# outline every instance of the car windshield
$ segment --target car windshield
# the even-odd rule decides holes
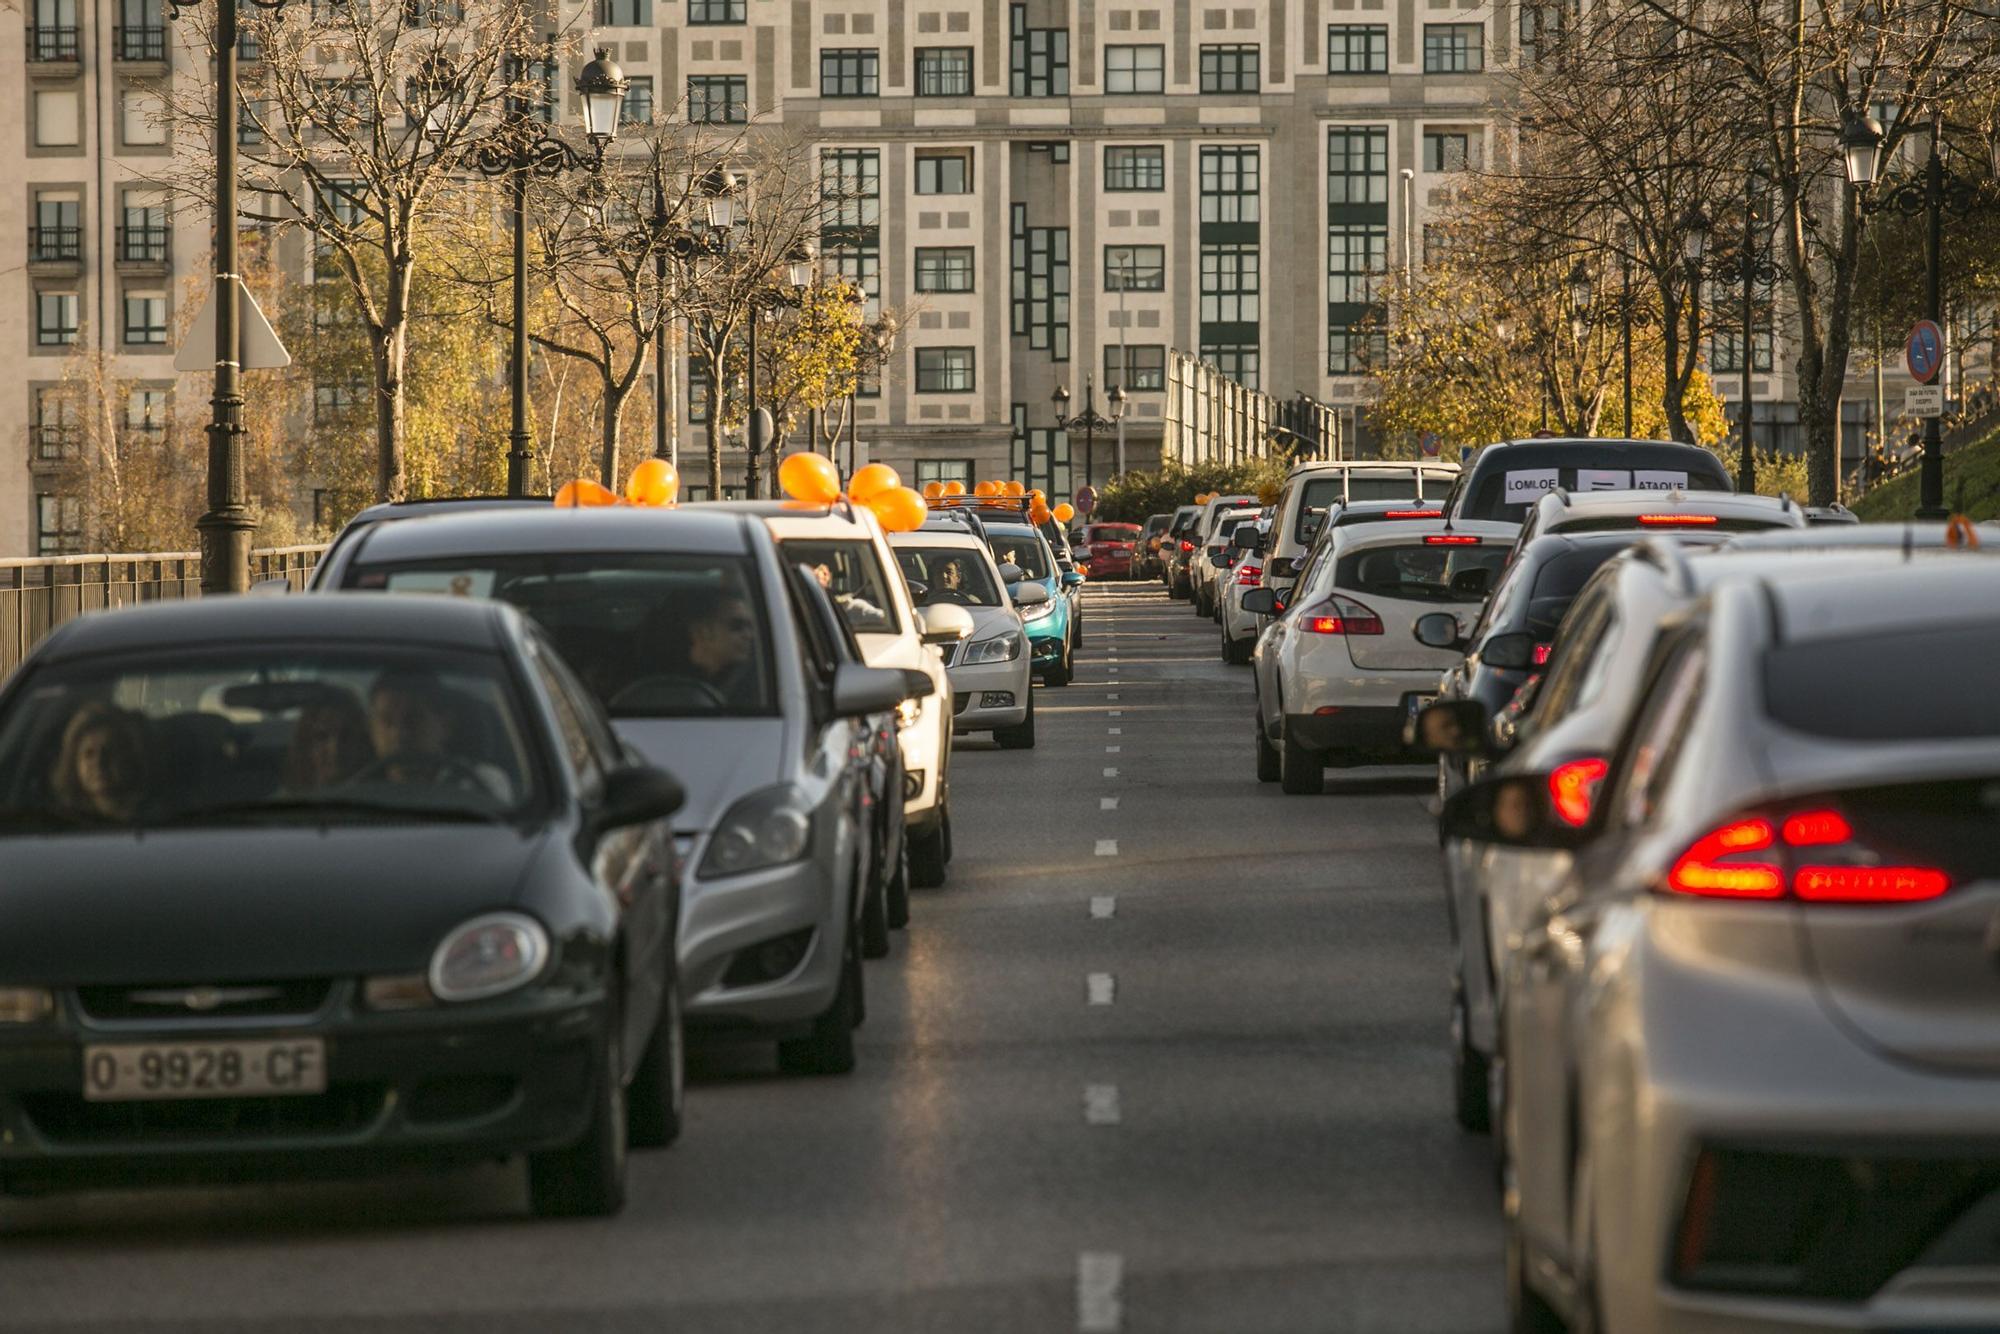
[[[899,631],[897,614],[874,543],[864,539],[814,539],[794,538],[780,542],[787,560],[810,568],[844,614],[854,632],[893,634]]]
[[[1085,530],[1085,542],[1135,542],[1139,537],[1141,531],[1137,525],[1125,524],[1104,524],[1092,526]]]
[[[1896,742],[2000,738],[2000,699],[1989,690],[1969,689],[2000,657],[2000,626],[1973,624],[1803,642],[1773,648],[1766,656],[1764,678],[1765,703],[1775,721],[1798,731],[1842,740]]]
[[[1226,545],[1228,539],[1241,524],[1256,522],[1256,515],[1252,513],[1225,517],[1219,521],[1211,545],[1222,544]]]
[[[494,655],[341,644],[336,647],[263,646],[49,666],[37,670],[0,721],[0,835],[247,822],[306,824],[503,820],[520,815],[537,801],[534,763],[517,696],[501,660]]]
[[[767,623],[748,559],[735,555],[606,552],[464,557],[358,566],[349,576],[347,588],[498,598],[518,607],[540,624],[565,660],[614,717],[756,716],[776,713]]]
[[[924,593],[917,601],[919,606],[950,605],[991,608],[1005,605],[1003,594],[994,581],[988,562],[974,552],[962,547],[914,547],[895,545],[896,557],[905,579],[923,586]]]
[[[989,532],[988,542],[996,561],[1003,565],[1010,563],[1020,567],[1023,580],[1047,580],[1052,571],[1045,547],[1033,534],[1002,531]]]
[[[1334,587],[1376,597],[1439,603],[1477,603],[1482,599],[1489,582],[1505,563],[1506,545],[1450,546],[1415,542],[1369,547],[1339,556],[1334,573]]]

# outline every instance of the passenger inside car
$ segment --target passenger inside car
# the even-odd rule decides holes
[[[52,804],[56,812],[79,820],[125,822],[134,819],[145,797],[148,765],[143,725],[135,715],[100,701],[91,701],[79,708],[64,730],[60,752],[50,780]]]
[[[347,781],[375,757],[368,717],[352,695],[343,690],[302,708],[293,730],[284,765],[283,788],[298,794],[315,791]]]
[[[474,711],[458,708],[448,689],[435,677],[420,670],[394,669],[379,676],[369,692],[368,730],[376,758],[349,777],[349,781],[372,779],[401,784],[438,784],[470,787],[476,784],[495,797],[506,797],[508,784],[500,770],[475,758],[479,748],[476,733],[483,722]],[[454,745],[454,731],[464,740]]]

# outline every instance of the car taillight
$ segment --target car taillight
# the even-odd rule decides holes
[[[1647,526],[1710,526],[1718,523],[1718,516],[1702,514],[1643,514],[1637,517],[1639,524]]]
[[[1581,828],[1589,823],[1595,791],[1609,770],[1607,761],[1596,756],[1562,763],[1552,770],[1548,779],[1552,808],[1557,817],[1572,828]]]
[[[1383,623],[1374,611],[1354,600],[1334,594],[1323,605],[1321,614],[1310,615],[1302,618],[1302,627],[1309,632],[1317,634],[1380,635],[1384,633]]]
[[[1416,509],[1412,510],[1392,510],[1385,513],[1385,519],[1424,519],[1441,517],[1441,510],[1431,509]]]
[[[1246,564],[1238,569],[1235,581],[1236,585],[1253,587],[1261,585],[1262,571],[1261,565]]]
[[[1704,897],[1775,899],[1790,895],[1799,900],[1818,903],[1869,904],[1917,902],[1939,897],[1950,889],[1950,875],[1937,867],[1885,863],[1878,854],[1856,839],[1852,826],[1838,810],[1815,808],[1785,816],[1780,824],[1758,815],[1728,823],[1697,840],[1668,871],[1667,886],[1676,892]]]
[[[1479,545],[1481,540],[1478,536],[1463,534],[1436,534],[1424,536],[1424,544],[1431,545],[1464,546]]]
[[[1180,549],[1183,553],[1192,552],[1194,549],[1194,543],[1189,540],[1182,540],[1180,543]]]
[[[1552,649],[1552,644],[1546,643],[1537,643],[1534,647],[1532,653],[1532,663],[1536,666],[1546,665],[1549,660]]]

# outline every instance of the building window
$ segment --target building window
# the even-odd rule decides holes
[[[1425,24],[1423,44],[1425,73],[1468,73],[1483,71],[1483,39],[1484,29],[1482,24]]]
[[[653,27],[652,0],[598,0],[596,11],[596,24],[600,27],[629,27],[648,28]]]
[[[916,154],[916,193],[920,195],[961,195],[971,192],[972,174],[972,161],[970,152],[956,151],[952,152],[920,152]]]
[[[167,299],[164,292],[127,292],[123,299],[123,341],[128,345],[151,346],[164,346],[167,341]]]
[[[1106,291],[1136,291],[1159,292],[1165,290],[1164,273],[1164,245],[1109,245],[1104,248],[1104,285]]]
[[[1329,28],[1327,70],[1329,75],[1374,75],[1388,73],[1388,29],[1386,25],[1336,25]]]
[[[1522,64],[1531,66],[1539,64],[1559,47],[1567,34],[1569,9],[1576,0],[1524,0],[1520,8],[1518,21],[1519,43]]]
[[[915,291],[922,293],[967,293],[974,291],[974,251],[972,247],[918,247],[915,253]]]
[[[1012,331],[1015,336],[1026,336],[1032,350],[1048,350],[1053,361],[1066,362],[1070,352],[1069,304],[1071,287],[1070,278],[1069,228],[1029,227],[1026,204],[1016,203],[1012,211]]]
[[[74,147],[80,145],[80,101],[78,92],[73,87],[53,90],[37,90],[34,94],[35,142],[38,147]]]
[[[80,198],[75,195],[38,192],[35,198],[35,224],[29,237],[29,259],[35,262],[77,261],[81,255]]]
[[[316,384],[314,392],[314,418],[316,423],[337,423],[351,417],[365,400],[368,389],[364,382],[354,379],[343,379]]]
[[[1260,350],[1253,344],[1218,344],[1204,343],[1200,352],[1200,359],[1215,367],[1222,375],[1251,390],[1256,390],[1259,384]]]
[[[916,391],[923,393],[967,393],[975,390],[975,349],[968,347],[936,347],[916,349]]]
[[[166,31],[160,10],[160,0],[122,0],[115,48],[116,58],[127,61],[157,62],[166,60]]]
[[[122,220],[117,237],[117,259],[129,262],[163,263],[167,260],[170,234],[164,198],[158,193],[147,191],[128,191],[123,198]]]
[[[1260,318],[1261,258],[1258,246],[1239,244],[1205,245],[1201,255],[1201,321],[1204,326],[1219,324],[1255,325]]]
[[[1469,165],[1470,135],[1464,132],[1426,132],[1423,137],[1423,162],[1425,171],[1431,173],[1444,173],[1465,171]]]
[[[1060,97],[1069,95],[1069,34],[1067,28],[1031,28],[1027,26],[1027,4],[1015,3],[1010,6],[1010,90],[1014,97]]]
[[[820,52],[821,96],[827,98],[872,97],[879,95],[879,51],[874,48],[828,48]]]
[[[710,383],[702,363],[691,360],[688,370],[688,419],[694,424],[706,424],[710,416],[712,395]]]
[[[37,496],[37,551],[41,556],[56,556],[82,553],[83,548],[83,505],[80,497],[40,492]]]
[[[36,0],[29,29],[29,44],[28,59],[33,62],[64,62],[78,60],[80,52],[80,34],[76,0]]]
[[[1363,370],[1382,342],[1379,282],[1386,269],[1388,230],[1388,130],[1386,126],[1339,126],[1328,129],[1328,235],[1327,239],[1329,374],[1355,374]]]
[[[1119,385],[1129,391],[1139,392],[1165,390],[1166,350],[1165,345],[1128,345],[1123,348],[1123,368],[1120,372],[1120,347],[1112,344],[1103,349],[1106,385]]]
[[[164,116],[164,104],[160,94],[153,91],[127,88],[120,94],[122,143],[129,146],[159,146],[167,143],[167,129]]]
[[[620,116],[621,123],[636,125],[650,124],[654,116],[654,85],[651,76],[631,76],[621,107]]]
[[[926,459],[920,458],[915,461],[916,485],[920,490],[935,482],[940,484],[955,481],[963,483],[969,490],[973,484],[973,461],[968,459]]]
[[[871,318],[879,313],[880,283],[880,228],[881,182],[880,153],[873,149],[824,149],[821,154],[822,225],[821,229],[822,271],[830,277],[838,277],[864,293],[866,314]]]
[[[1104,93],[1109,94],[1155,94],[1164,92],[1164,45],[1106,45],[1105,50]]]
[[[746,22],[746,0],[688,0],[688,22],[692,25],[719,24],[741,24]]]
[[[1260,90],[1260,48],[1254,45],[1203,45],[1200,51],[1200,88],[1203,93],[1254,93]]]
[[[1164,189],[1164,147],[1159,145],[1107,146],[1104,153],[1104,189],[1108,192],[1156,192]]]
[[[32,429],[34,443],[33,462],[60,462],[78,457],[82,434],[75,399],[61,386],[41,386],[33,390],[35,417]]]
[[[1011,407],[1011,471],[1031,488],[1041,489],[1051,496],[1071,495],[1073,480],[1068,433],[1047,428],[1029,428],[1026,404],[1014,403]]]
[[[36,345],[45,347],[73,345],[78,335],[80,304],[78,294],[71,292],[44,292],[36,292]]]
[[[740,75],[691,76],[688,81],[688,121],[697,124],[742,124],[748,121],[747,77]]]
[[[1202,148],[1200,159],[1201,208],[1200,219],[1203,224],[1224,223],[1256,224],[1260,219],[1260,154],[1257,146]]]
[[[917,48],[916,53],[917,95],[930,97],[967,96],[972,94],[973,49],[968,47],[947,48]]]

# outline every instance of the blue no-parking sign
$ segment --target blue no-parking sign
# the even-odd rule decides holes
[[[1917,321],[1911,331],[1906,344],[1906,363],[1911,376],[1920,383],[1929,384],[1935,379],[1941,367],[1944,353],[1944,337],[1939,325],[1929,319]]]

